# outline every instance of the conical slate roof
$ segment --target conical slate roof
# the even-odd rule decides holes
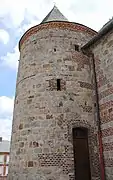
[[[53,21],[68,21],[68,20],[59,10],[55,5],[53,8],[43,20],[41,23],[43,23]]]

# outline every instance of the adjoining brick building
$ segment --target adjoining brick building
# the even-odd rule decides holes
[[[6,180],[8,172],[9,159],[10,145],[10,141],[4,140],[3,141],[1,136],[0,138],[0,180]]]
[[[19,43],[20,57],[17,80],[12,133],[11,148],[11,152],[9,168],[8,180],[83,180],[113,180],[113,93],[113,20],[110,20],[98,33],[90,28],[81,24],[69,22],[61,13],[55,5],[50,13],[45,17],[42,23],[31,28],[23,35]]]

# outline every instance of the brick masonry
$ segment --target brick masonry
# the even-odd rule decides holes
[[[90,62],[87,56],[86,56],[80,51],[75,51],[75,46],[77,43],[80,47],[88,41],[95,33],[87,29],[90,33],[83,31],[83,25],[79,26],[79,30],[71,29],[74,25],[75,28],[77,26],[72,24],[66,28],[62,22],[59,27],[55,25],[59,23],[56,23],[51,22],[40,26],[40,31],[37,30],[37,26],[27,32],[21,40],[20,57],[16,89],[12,132],[11,149],[8,180],[62,180],[74,180],[74,156],[73,152],[72,129],[75,127],[84,127],[88,128],[88,137],[91,175],[92,180],[99,180],[100,178],[98,155],[97,128],[94,119],[93,84],[92,86],[91,69]],[[61,83],[61,90],[57,92],[57,79],[60,79]],[[30,32],[36,28],[35,34]]]
[[[98,89],[99,98],[100,114],[101,120],[102,136],[103,144],[104,156],[105,166],[106,180],[110,180],[113,179],[113,58],[113,31],[111,31],[101,38],[96,44],[91,47],[92,52],[94,53],[95,61],[96,73],[97,77]]]
[[[59,28],[57,29],[62,29],[67,30],[65,29],[72,31],[76,31],[88,33],[89,35],[93,36],[97,34],[97,32],[91,29],[86,26],[76,23],[66,22],[53,22],[49,23],[46,23],[35,26],[31,28],[27,31],[25,33],[20,40],[19,45],[19,50],[24,42],[25,41],[31,36],[37,33],[37,31],[42,31],[44,29],[54,29],[55,27],[55,29]],[[35,42],[36,44],[36,41]]]

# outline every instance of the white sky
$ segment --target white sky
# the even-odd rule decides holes
[[[5,49],[7,54],[3,55],[0,53],[1,64],[0,64],[2,67],[6,67],[11,70],[17,70],[18,62],[17,62],[19,58],[18,47],[17,41],[19,41],[19,39],[13,39],[12,35],[9,35],[11,31],[17,34],[19,38],[26,30],[32,26],[37,24],[40,23],[53,7],[55,2],[60,11],[62,12],[64,16],[68,18],[69,21],[76,22],[83,24],[93,29],[98,31],[113,15],[113,0],[53,0],[0,0],[0,42],[2,42],[4,46],[3,45],[4,49],[5,47],[9,42],[9,46]],[[11,127],[13,107],[13,104],[14,98],[5,96],[0,96],[0,136],[3,136],[4,139],[10,139]],[[13,49],[9,50],[10,44],[10,42],[13,43],[14,47]]]
[[[6,26],[11,26],[18,27],[23,20],[24,18],[29,19],[31,23],[34,21],[34,17],[38,18],[40,20],[37,23],[41,21],[47,14],[52,8],[55,2],[57,7],[58,7],[63,14],[71,21],[82,23],[93,28],[97,30],[101,28],[101,26],[105,23],[111,18],[113,14],[113,9],[112,11],[113,5],[113,0],[53,0],[5,0],[1,0],[0,3],[0,15],[2,22],[6,23]],[[6,14],[10,17],[10,22],[7,22]]]

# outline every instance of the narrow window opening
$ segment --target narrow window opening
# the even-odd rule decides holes
[[[75,51],[79,51],[79,45],[74,45],[75,47]]]
[[[94,107],[96,107],[96,103],[94,103]]]
[[[61,89],[61,79],[57,79],[57,91],[60,91]]]
[[[56,52],[56,48],[54,48],[54,52]]]
[[[38,43],[36,42],[38,41],[34,40],[34,44]]]

